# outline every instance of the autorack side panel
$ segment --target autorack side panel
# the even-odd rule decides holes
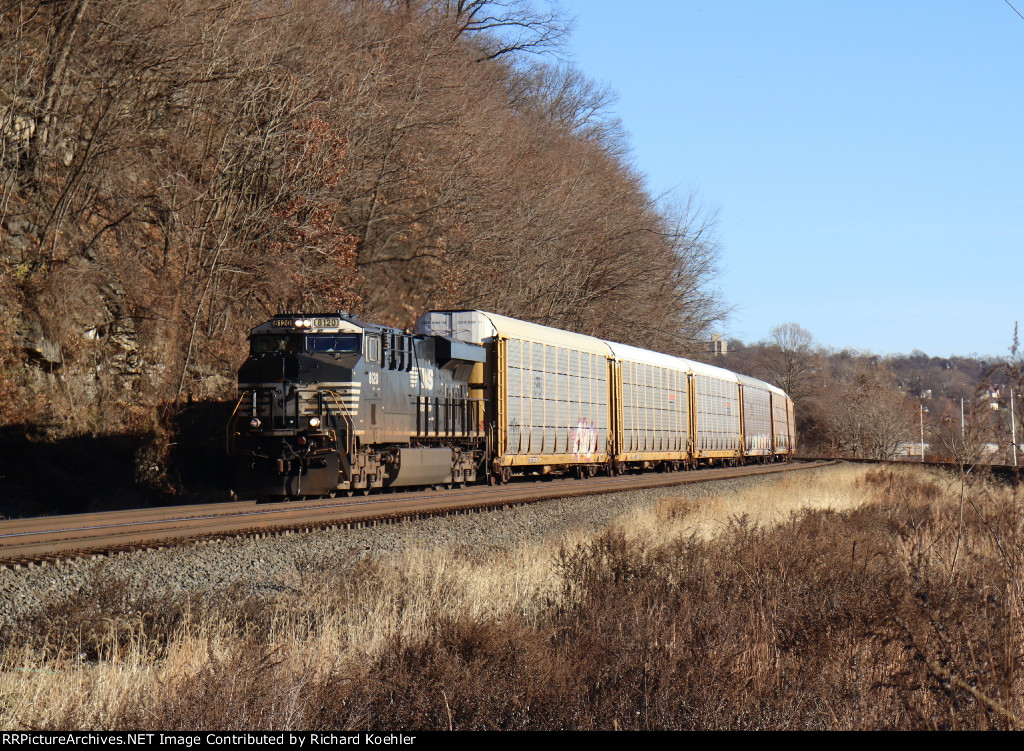
[[[793,449],[793,438],[795,434],[795,428],[793,417],[792,403],[787,394],[781,390],[773,387],[772,392],[772,407],[773,435],[774,443],[773,450],[775,454],[790,454]]]
[[[743,417],[744,454],[748,456],[763,456],[771,454],[772,442],[771,391],[768,383],[743,375],[737,375],[740,385]]]
[[[738,376],[730,371],[694,361],[688,361],[692,371],[691,383],[694,423],[695,457],[700,458],[730,458],[739,456],[741,435]]]
[[[617,414],[619,422],[619,442],[616,458],[621,462],[661,460],[686,460],[689,450],[689,369],[687,360],[618,343],[607,342],[618,362],[618,388],[621,394],[621,404]]]
[[[506,344],[507,455],[571,456],[573,462],[590,461],[607,446],[608,419],[607,360],[599,354],[569,346],[508,337]]]

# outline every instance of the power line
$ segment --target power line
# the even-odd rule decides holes
[[[1006,4],[1013,9],[1015,13],[1023,19],[1024,19],[1024,15],[1021,14],[1012,4],[1009,0],[1005,0]]]

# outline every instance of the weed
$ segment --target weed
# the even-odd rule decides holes
[[[316,564],[297,559],[298,583],[269,598],[238,585],[215,598],[145,599],[105,572],[81,592],[3,630],[0,682],[3,727],[217,728],[656,729],[1020,729],[1024,706],[1020,661],[1024,514],[1019,491],[979,479],[961,487],[959,480],[920,468],[870,469],[840,469],[697,503],[671,496],[647,511],[628,511],[607,529],[491,554],[442,546],[405,551],[402,556]]]

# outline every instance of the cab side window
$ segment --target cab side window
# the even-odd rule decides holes
[[[373,362],[375,363],[380,361],[380,339],[376,336],[366,336],[366,358],[368,362]]]

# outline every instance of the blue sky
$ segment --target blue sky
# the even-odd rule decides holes
[[[613,88],[620,95],[614,110],[628,132],[636,169],[645,174],[652,194],[697,192],[705,204],[718,209],[722,270],[716,282],[726,302],[736,308],[723,332],[750,342],[765,338],[772,326],[795,320],[825,345],[887,354],[921,349],[931,355],[1006,355],[1016,319],[1024,326],[1024,22],[1004,0],[862,0],[856,3],[795,0],[561,0],[562,11],[577,19],[566,56],[588,76]],[[1010,1],[1024,13],[1024,0]]]

